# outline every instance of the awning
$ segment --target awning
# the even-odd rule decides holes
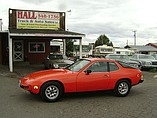
[[[69,38],[78,39],[82,39],[82,37],[85,37],[85,34],[78,33],[69,31],[59,30],[46,30],[42,29],[44,30],[39,29],[41,30],[33,29],[9,29],[9,36],[12,37],[48,37],[63,38]]]

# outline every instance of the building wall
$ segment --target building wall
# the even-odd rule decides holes
[[[1,59],[0,60],[1,60],[0,64],[7,65],[9,64],[9,54],[8,41],[8,34],[6,31],[5,33],[1,33],[0,36],[0,41],[1,39],[0,44],[1,42],[0,47],[0,55]]]
[[[44,60],[44,58],[45,60],[47,56],[50,52],[50,48],[51,50],[50,45],[50,40],[52,39],[40,38],[30,37],[26,38],[22,37],[24,38],[15,38],[12,40],[17,40],[15,41],[22,40],[23,42],[23,55],[24,55],[23,57],[25,62],[29,62],[31,64],[42,64]],[[29,45],[30,41],[32,43],[38,43],[42,42],[40,43],[45,43],[45,52],[39,52],[41,53],[37,52],[38,53],[32,52],[34,53],[30,52],[29,51]]]
[[[51,12],[51,11],[34,11],[34,10],[20,10],[20,9],[9,9],[9,31],[10,29],[19,29],[19,32],[20,32],[20,30],[23,30],[23,29],[37,29],[39,30],[42,31],[42,29],[41,28],[49,30],[54,28],[55,30],[65,30],[65,17],[66,15],[65,12]],[[14,37],[14,39],[13,40],[22,40],[23,41],[23,49],[25,50],[23,51],[24,54],[23,54],[24,56],[23,58],[20,58],[21,59],[20,61],[23,61],[22,59],[24,58],[24,61],[28,61],[30,64],[39,64],[39,63],[42,63],[47,56],[50,53],[51,50],[51,48],[50,48],[50,41],[52,38],[50,39],[42,37],[42,38],[39,38],[39,37]],[[41,53],[41,52],[35,53],[35,52],[29,52],[29,42],[45,42],[45,52],[43,52]],[[39,24],[38,23],[36,23],[36,20],[38,20],[38,18],[40,18],[40,20],[39,21],[53,21],[56,20],[56,23],[53,23],[58,25],[56,27],[54,26],[54,27],[49,27],[49,25],[45,25],[45,27],[40,27],[47,23],[46,22],[41,22],[39,27],[38,27]],[[22,19],[23,22],[22,22],[22,24],[24,24],[24,26],[23,25],[21,25],[21,27],[18,26],[21,24],[21,21],[20,21]],[[57,18],[57,17],[55,17],[55,14],[59,14],[57,16],[60,16]],[[26,26],[29,24],[31,27]],[[51,17],[51,20],[48,18]],[[19,61],[19,60],[15,60],[15,61]],[[52,23],[49,24],[51,25]],[[57,22],[58,20],[59,22]],[[36,26],[34,26],[36,24]],[[33,25],[32,24],[33,23]],[[15,58],[16,59],[16,57]]]
[[[40,64],[44,62],[44,58],[45,60],[47,56],[50,52],[50,40],[48,39],[39,39],[41,40],[35,39],[27,39],[29,40],[24,40],[24,61],[27,61],[31,64]],[[30,53],[29,50],[29,42],[45,42],[45,53]]]

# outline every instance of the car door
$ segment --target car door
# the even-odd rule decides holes
[[[110,77],[110,73],[108,72],[108,68],[107,64],[108,66],[107,62],[95,62],[92,64],[83,71],[78,74],[77,79],[77,92],[88,91],[104,90],[106,90],[107,89]]]

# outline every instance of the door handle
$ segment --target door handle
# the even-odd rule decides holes
[[[106,78],[110,77],[109,76],[108,74],[103,76]]]

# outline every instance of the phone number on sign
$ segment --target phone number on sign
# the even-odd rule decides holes
[[[38,13],[38,19],[44,19],[55,20],[59,20],[60,19],[59,14],[42,14],[44,13],[40,14],[42,13]]]

